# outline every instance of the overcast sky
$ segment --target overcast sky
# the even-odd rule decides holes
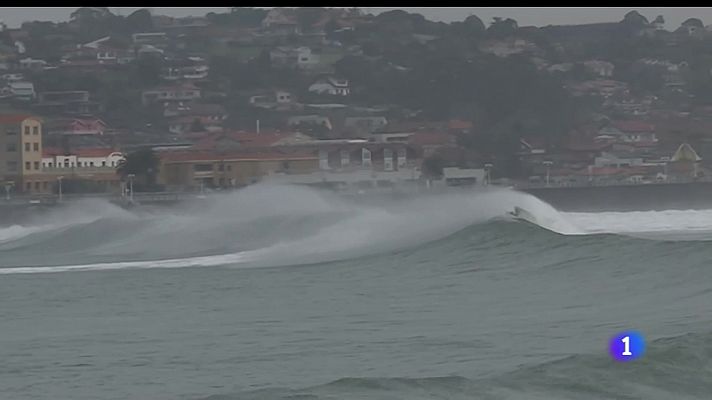
[[[417,12],[432,20],[449,22],[463,19],[472,14],[477,15],[487,24],[496,16],[503,17],[509,17],[517,20],[520,26],[536,26],[589,23],[598,22],[613,22],[621,20],[628,11],[635,9],[650,20],[654,19],[658,15],[664,15],[667,29],[674,30],[686,19],[692,17],[700,18],[706,26],[712,23],[712,7],[684,8],[647,8],[643,7],[607,8],[490,8],[432,8],[401,8],[409,12]],[[70,14],[77,8],[63,7],[36,7],[12,8],[0,7],[0,20],[4,21],[9,27],[17,27],[24,21],[37,20],[64,21],[68,20]],[[228,8],[170,8],[156,7],[151,9],[153,13],[180,17],[185,16],[202,16],[209,12],[225,12]],[[138,9],[138,7],[110,7],[112,12],[126,15]],[[376,14],[393,8],[374,8],[362,7],[364,11]]]

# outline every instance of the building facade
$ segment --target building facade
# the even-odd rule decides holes
[[[30,115],[18,114],[0,115],[0,175],[4,186],[16,193],[44,193],[51,190],[50,182],[44,175],[42,167],[42,121],[37,117]]]

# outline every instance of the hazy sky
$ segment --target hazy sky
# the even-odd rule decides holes
[[[494,16],[515,18],[521,26],[538,26],[568,24],[577,24],[597,22],[612,22],[619,21],[629,10],[636,9],[650,20],[654,19],[658,15],[663,15],[666,21],[667,29],[674,30],[686,19],[692,17],[700,18],[706,26],[712,23],[712,7],[684,8],[651,8],[639,7],[611,8],[518,8],[514,7],[506,8],[401,8],[406,11],[419,13],[432,20],[449,22],[466,18],[469,14],[474,14],[481,18],[485,23],[489,23]],[[69,14],[77,8],[61,7],[34,7],[16,8],[0,7],[0,20],[4,21],[9,27],[18,27],[22,22],[32,20],[40,20],[63,21],[69,19]],[[151,9],[154,13],[175,16],[203,15],[209,12],[225,12],[228,8],[170,8],[156,7]],[[110,7],[112,12],[126,15],[138,9],[138,7]],[[374,14],[396,8],[373,8],[363,7],[363,10]]]

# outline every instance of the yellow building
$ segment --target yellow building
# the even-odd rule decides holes
[[[20,114],[0,114],[0,179],[4,186],[11,186],[14,192],[23,193],[51,193],[53,182],[43,175],[42,160],[42,120],[35,116]]]
[[[259,181],[263,176],[278,172],[285,173],[309,173],[319,169],[319,157],[311,152],[282,152],[273,150],[261,152],[244,152],[222,153],[211,151],[196,151],[174,152],[170,151],[160,154],[159,183],[174,188],[219,187],[223,188],[244,186]]]

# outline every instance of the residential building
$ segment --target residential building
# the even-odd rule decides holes
[[[201,90],[193,84],[185,84],[184,85],[168,86],[160,87],[148,90],[142,92],[142,104],[147,105],[154,103],[179,102],[180,101],[187,102],[201,97]]]
[[[43,150],[42,161],[42,167],[45,178],[50,182],[56,182],[59,178],[68,183],[75,181],[92,182],[92,191],[108,192],[119,192],[121,188],[121,178],[115,169],[124,158],[122,153],[111,148],[78,148],[65,150],[54,148],[48,148]]]
[[[385,116],[365,116],[363,117],[346,117],[344,121],[344,129],[353,134],[368,134],[382,129],[389,123]]]
[[[261,24],[263,31],[272,35],[279,36],[284,36],[300,34],[301,30],[297,21],[294,10],[286,8],[276,7],[270,10],[262,21]]]
[[[614,66],[612,63],[606,61],[596,60],[583,61],[583,65],[585,69],[593,74],[606,78],[613,76]]]
[[[330,77],[321,78],[316,81],[311,85],[309,86],[308,91],[319,94],[324,94],[344,96],[348,96],[350,93],[349,81],[345,79],[341,79],[329,76]]]
[[[249,101],[250,104],[256,107],[268,109],[288,109],[297,106],[294,96],[289,92],[281,90],[277,90],[271,92],[250,96]]]
[[[0,179],[15,192],[26,193],[40,193],[50,191],[49,181],[44,177],[41,165],[42,159],[42,122],[38,117],[21,114],[0,114]]]
[[[173,103],[166,103],[163,115],[166,117],[183,116],[195,116],[208,117],[211,121],[218,122],[224,121],[228,116],[224,107],[219,104],[214,104],[191,102],[177,102]]]
[[[50,113],[74,115],[84,115],[93,114],[101,111],[101,104],[90,100],[90,95],[88,91],[53,91],[51,92],[40,92],[37,105],[36,103],[34,108],[43,113]]]
[[[197,57],[189,57],[185,59],[167,61],[168,65],[162,69],[161,76],[163,79],[171,81],[182,80],[202,80],[208,78],[209,67],[207,63],[203,58]]]
[[[699,176],[699,165],[702,159],[692,147],[689,143],[682,143],[677,149],[667,164],[666,172],[674,177],[685,178],[694,178]]]
[[[307,152],[292,151],[288,152],[282,151],[276,150],[247,150],[222,152],[212,151],[165,151],[159,153],[161,164],[159,170],[159,182],[169,188],[182,189],[196,189],[202,187],[218,187],[222,188],[243,186],[258,182],[265,176],[279,172],[290,173],[305,173],[318,169],[318,157]]]
[[[17,81],[8,83],[9,90],[13,97],[19,100],[26,101],[31,101],[35,99],[36,95],[33,83],[31,82]]]
[[[314,52],[308,47],[303,46],[298,48],[286,47],[278,47],[270,51],[270,59],[274,65],[289,67],[296,67],[302,69],[308,69],[316,67],[319,63],[319,55]]]
[[[47,62],[43,60],[39,59],[26,58],[19,61],[20,68],[28,70],[39,71],[43,70],[47,64]]]
[[[134,45],[143,45],[160,46],[164,45],[168,43],[168,38],[166,32],[148,32],[146,33],[138,33],[132,34],[132,41]]]
[[[329,130],[332,130],[332,126],[331,122],[329,118],[325,116],[315,115],[301,115],[297,116],[288,117],[287,124],[290,127],[295,127],[301,125],[311,125],[322,126]]]
[[[67,151],[55,148],[47,148],[43,150],[42,165],[46,170],[51,169],[61,169],[66,170],[73,169],[81,172],[81,168],[98,168],[102,167],[111,168],[115,174],[115,169],[124,158],[122,153],[111,148],[78,148]]]
[[[620,141],[627,143],[634,143],[642,145],[649,145],[654,146],[658,140],[655,131],[655,125],[642,121],[631,120],[627,121],[616,121],[611,126],[621,132]]]
[[[54,134],[67,135],[96,135],[101,136],[109,129],[107,125],[103,120],[96,118],[63,118],[46,122],[45,130],[48,135]]]
[[[264,179],[270,182],[319,186],[348,191],[380,188],[389,190],[417,183],[421,176],[420,167],[421,159],[416,148],[406,143],[374,143],[361,139],[334,139],[332,140],[317,140],[300,142],[289,147],[309,150],[314,154],[318,154],[318,170],[309,173],[291,174],[274,174]]]

